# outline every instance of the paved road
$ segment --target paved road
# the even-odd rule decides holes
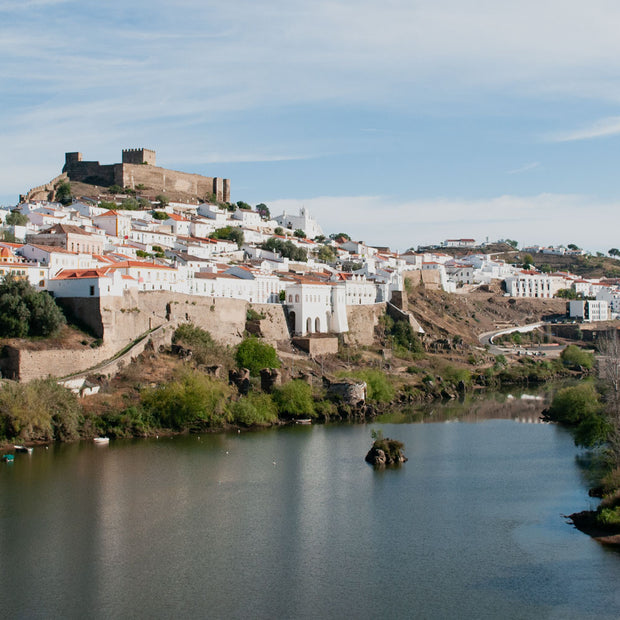
[[[490,353],[494,355],[506,354],[519,355],[535,355],[539,354],[548,357],[555,357],[559,356],[564,347],[563,346],[542,344],[537,347],[496,346],[493,342],[493,338],[500,335],[516,332],[525,333],[532,331],[546,324],[545,322],[537,322],[539,323],[530,324],[523,326],[516,326],[509,328],[505,328],[484,333],[479,335],[480,343],[484,346],[488,345]]]

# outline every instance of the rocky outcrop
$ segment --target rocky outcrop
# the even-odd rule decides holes
[[[396,440],[385,438],[381,438],[376,440],[366,456],[365,461],[376,467],[395,466],[402,464],[408,460],[403,454],[404,444]]]

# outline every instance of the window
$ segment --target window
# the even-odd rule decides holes
[[[90,296],[94,296],[95,294],[95,287],[96,286],[92,285],[89,287],[90,291]]]

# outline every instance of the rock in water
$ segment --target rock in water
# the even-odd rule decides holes
[[[374,466],[382,466],[399,465],[409,460],[403,455],[404,443],[387,438],[376,439],[364,460]]]

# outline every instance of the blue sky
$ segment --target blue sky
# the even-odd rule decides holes
[[[107,163],[119,161],[121,148],[153,147],[161,166],[231,179],[233,201],[266,202],[274,213],[307,207],[328,232],[348,232],[355,238],[400,249],[454,237],[512,238],[524,243],[575,243],[593,251],[619,247],[620,195],[617,172],[620,143],[620,4],[614,1],[506,0],[211,0],[142,1],[0,0],[0,204],[15,204],[18,194],[55,176],[63,165],[65,151],[81,151],[85,158]]]

